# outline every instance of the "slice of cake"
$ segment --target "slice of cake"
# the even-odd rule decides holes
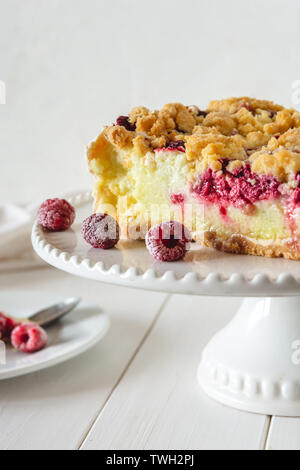
[[[123,237],[143,238],[149,227],[159,222],[171,220],[182,222],[190,229],[194,238],[202,240],[204,244],[225,251],[274,257],[281,256],[292,259],[300,259],[299,231],[300,223],[300,113],[292,109],[286,109],[271,102],[243,97],[211,102],[207,110],[202,112],[197,106],[185,106],[179,103],[167,104],[159,111],[151,111],[143,107],[134,108],[128,116],[119,116],[116,124],[105,128],[98,138],[89,145],[87,152],[89,167],[96,179],[94,192],[95,212],[106,212],[115,217],[121,226]]]

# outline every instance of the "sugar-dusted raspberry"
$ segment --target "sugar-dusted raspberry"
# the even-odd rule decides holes
[[[16,322],[11,318],[0,312],[0,340],[6,340],[10,339],[10,337],[12,330],[19,324]]]
[[[55,199],[47,199],[40,207],[37,218],[38,223],[42,226],[45,231],[63,231],[68,229],[73,223],[75,219],[75,210],[72,205],[68,203],[65,199],[53,198]]]
[[[86,242],[95,248],[108,249],[114,247],[119,240],[120,234],[120,229],[118,224],[114,218],[107,214],[103,214],[93,214],[84,220],[81,230],[82,235]]]
[[[136,126],[135,124],[130,122],[128,116],[119,116],[116,121],[117,125],[125,127],[128,131],[134,131],[136,130]]]
[[[11,342],[14,348],[25,353],[32,353],[38,351],[42,349],[46,346],[47,342],[47,334],[45,330],[37,324],[31,323],[22,323],[13,329],[11,336]]]
[[[187,246],[191,239],[189,231],[183,224],[173,221],[165,222],[151,227],[146,236],[146,246],[155,259],[161,261],[175,261],[184,257],[187,250]]]

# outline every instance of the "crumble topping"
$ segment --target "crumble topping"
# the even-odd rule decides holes
[[[135,132],[131,131],[128,131],[125,127],[117,125],[115,126],[111,126],[106,128],[104,132],[107,139],[110,142],[114,145],[120,148],[120,149],[125,148],[131,145],[134,137],[135,137]]]
[[[282,110],[283,108],[282,106],[275,104],[271,101],[254,99],[255,98],[243,97],[238,98],[233,97],[225,99],[219,100],[214,100],[209,103],[208,111],[219,111],[226,112],[230,114],[234,114],[243,108],[254,112],[258,110],[270,110],[276,112]]]
[[[289,148],[300,148],[300,125],[299,128],[295,129],[291,129],[281,136],[274,143],[275,146],[276,142],[278,146],[283,146]]]
[[[105,128],[99,142],[104,140],[119,149],[128,150],[128,157],[124,161],[125,166],[130,166],[130,152],[133,151],[145,159],[148,154],[172,146],[173,142],[179,141],[184,143],[187,160],[195,163],[195,170],[200,172],[210,168],[215,171],[222,171],[222,160],[227,159],[232,168],[238,168],[247,163],[251,164],[255,173],[262,174],[266,173],[277,177],[279,181],[284,182],[294,181],[294,174],[300,171],[300,113],[293,109],[287,109],[270,101],[243,97],[212,101],[206,110],[200,110],[196,105],[188,106],[178,103],[171,103],[166,105],[160,110],[151,111],[145,107],[136,107],[132,109],[128,116],[120,116],[117,123],[127,122],[127,125],[113,125]],[[88,151],[88,159],[97,158],[99,145],[96,140],[90,147]]]
[[[295,176],[300,170],[300,128],[291,129],[279,137],[277,138],[271,138],[267,146],[252,154],[249,160],[252,164],[252,170],[260,174],[273,174],[281,183],[289,182],[292,187],[294,186]]]
[[[249,159],[252,164],[252,170],[259,174],[267,174],[274,175],[282,183],[295,180],[295,176],[300,170],[300,155],[284,148],[280,148],[272,153],[267,152],[264,150],[254,153]]]

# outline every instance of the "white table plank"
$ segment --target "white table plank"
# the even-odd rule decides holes
[[[207,398],[201,391],[196,380],[196,372],[202,349],[211,336],[230,319],[240,302],[238,299],[214,299],[178,296],[173,296],[163,311],[156,324],[96,422],[83,445],[82,449],[243,449],[259,449],[264,447],[269,421],[268,417],[245,413],[225,407]]]
[[[270,429],[267,441],[266,450],[300,450],[300,418],[276,417],[272,417]]]
[[[115,287],[74,277],[49,268],[37,271],[0,276],[0,284],[2,289],[10,288],[55,290],[55,292],[67,295],[80,295],[88,301],[97,302],[106,311],[111,313],[112,327],[106,338],[90,351],[75,359],[50,369],[27,376],[0,382],[0,449],[69,449],[78,447],[110,395],[114,387],[146,334],[167,295]]]

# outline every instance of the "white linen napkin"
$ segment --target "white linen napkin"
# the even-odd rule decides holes
[[[32,224],[39,206],[39,204],[35,204],[22,207],[12,204],[0,205],[0,271],[13,269],[30,267],[42,264],[42,261],[35,255],[31,245],[31,241],[30,237]]]
[[[39,207],[42,201],[25,206],[21,206],[9,203],[0,205],[0,272],[18,269],[23,269],[46,265],[35,253],[31,244],[31,229]],[[61,197],[67,198],[79,192],[73,192]]]

